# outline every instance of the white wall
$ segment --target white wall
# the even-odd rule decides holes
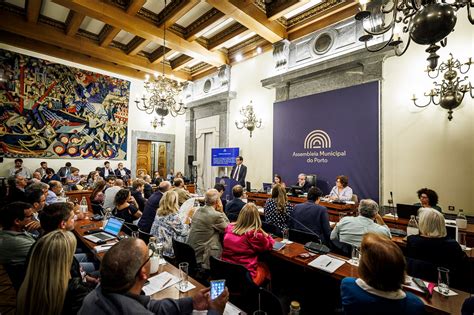
[[[131,141],[131,131],[134,130],[175,134],[175,129],[177,124],[176,119],[170,118],[165,118],[165,126],[154,130],[151,124],[152,117],[144,112],[138,110],[134,101],[137,97],[141,97],[144,92],[143,82],[139,80],[132,78],[75,63],[45,55],[10,46],[11,45],[0,44],[0,48],[60,63],[66,65],[83,69],[131,81],[130,93],[127,150],[127,159],[122,161],[126,167],[130,167],[130,161],[131,155],[136,153],[130,151]],[[40,161],[46,161],[50,167],[57,171],[60,167],[64,165],[67,159],[49,159],[23,158],[25,166],[33,170],[39,167]],[[70,159],[72,164],[80,169],[83,174],[95,169],[98,166],[103,166],[104,160],[80,159]],[[4,163],[0,164],[0,176],[8,176],[8,170],[14,166],[14,159],[5,159]],[[176,159],[175,169],[182,169],[184,158]],[[184,143],[184,132],[180,132],[176,139],[178,145],[178,139],[183,138],[182,142]],[[112,160],[111,163],[114,169],[120,160]],[[179,117],[179,118],[184,126],[184,117]],[[182,150],[184,153],[184,146]]]
[[[448,212],[448,205],[456,206],[456,211],[460,208],[474,216],[474,100],[466,95],[462,104],[454,113],[452,122],[447,120],[447,111],[437,106],[431,105],[422,110],[416,109],[410,99],[414,93],[421,99],[424,92],[430,90],[432,81],[424,71],[427,65],[426,58],[428,54],[424,52],[425,47],[412,43],[405,56],[388,58],[384,64],[383,71],[384,80],[382,84],[383,164],[383,201],[389,199],[389,192],[393,190],[395,202],[411,203],[417,200],[416,192],[419,188],[428,187],[438,192],[443,212]],[[474,27],[468,22],[464,9],[459,14],[455,32],[449,36],[447,46],[437,51],[440,56],[439,63],[446,60],[450,52],[462,62],[466,62],[469,56],[474,58]],[[474,85],[474,67],[469,73],[470,80]]]

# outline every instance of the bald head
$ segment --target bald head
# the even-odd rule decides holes
[[[122,179],[116,179],[114,185],[114,186],[123,187],[124,183]]]
[[[162,181],[159,185],[158,187],[159,191],[164,193],[164,192],[168,191],[171,187],[171,183],[168,181]]]
[[[206,192],[205,197],[205,202],[206,206],[214,206],[216,205],[219,198],[219,192],[215,189],[210,189]]]

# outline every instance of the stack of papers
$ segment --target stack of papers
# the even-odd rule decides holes
[[[148,279],[149,280],[149,284],[148,284],[143,287],[143,291],[144,291],[146,295],[151,295],[167,288],[174,285],[179,282],[179,278],[165,271],[159,274]]]
[[[345,261],[331,257],[327,255],[321,255],[315,259],[308,264],[308,265],[327,272],[329,273],[333,273],[334,272],[341,266],[345,263]]]

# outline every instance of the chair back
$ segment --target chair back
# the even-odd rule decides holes
[[[327,195],[329,194],[331,190],[331,186],[329,184],[327,180],[319,179],[317,179],[316,184],[316,185],[323,193],[323,195]]]
[[[182,262],[188,262],[189,266],[189,273],[191,277],[195,277],[198,270],[198,266],[194,249],[186,243],[173,239],[172,240],[172,244],[175,257],[175,263],[178,264]]]
[[[9,264],[5,264],[3,265],[6,271],[14,289],[18,292],[25,277],[26,273],[26,268],[25,264],[17,264],[13,265]]]
[[[302,244],[306,244],[308,242],[314,242],[318,243],[320,242],[320,238],[316,235],[311,233],[299,230],[293,229],[289,229],[289,240],[298,243]]]
[[[153,235],[141,230],[142,229],[138,229],[139,234],[139,238],[143,240],[147,245],[149,242],[150,237],[153,236]]]
[[[357,205],[359,198],[358,200],[358,196],[355,194],[353,194],[351,200],[352,201],[356,203]]]
[[[210,275],[212,280],[225,279],[226,281],[226,285],[229,291],[230,295],[243,295],[250,288],[257,288],[253,281],[248,270],[242,265],[236,264],[222,260],[218,258],[211,256],[210,259]]]
[[[135,232],[139,230],[138,226],[134,224],[125,222],[124,223],[122,227],[121,231],[129,236],[131,236],[133,231],[134,232]]]
[[[270,234],[276,235],[277,236],[282,237],[282,233],[280,229],[276,226],[270,223],[263,221],[262,224],[262,229],[266,232]]]

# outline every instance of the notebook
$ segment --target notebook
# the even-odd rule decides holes
[[[94,243],[99,243],[97,242],[105,241],[104,242],[109,240],[116,239],[124,223],[124,220],[116,217],[110,217],[104,227],[102,232],[100,232],[88,235],[85,235],[84,238]]]

